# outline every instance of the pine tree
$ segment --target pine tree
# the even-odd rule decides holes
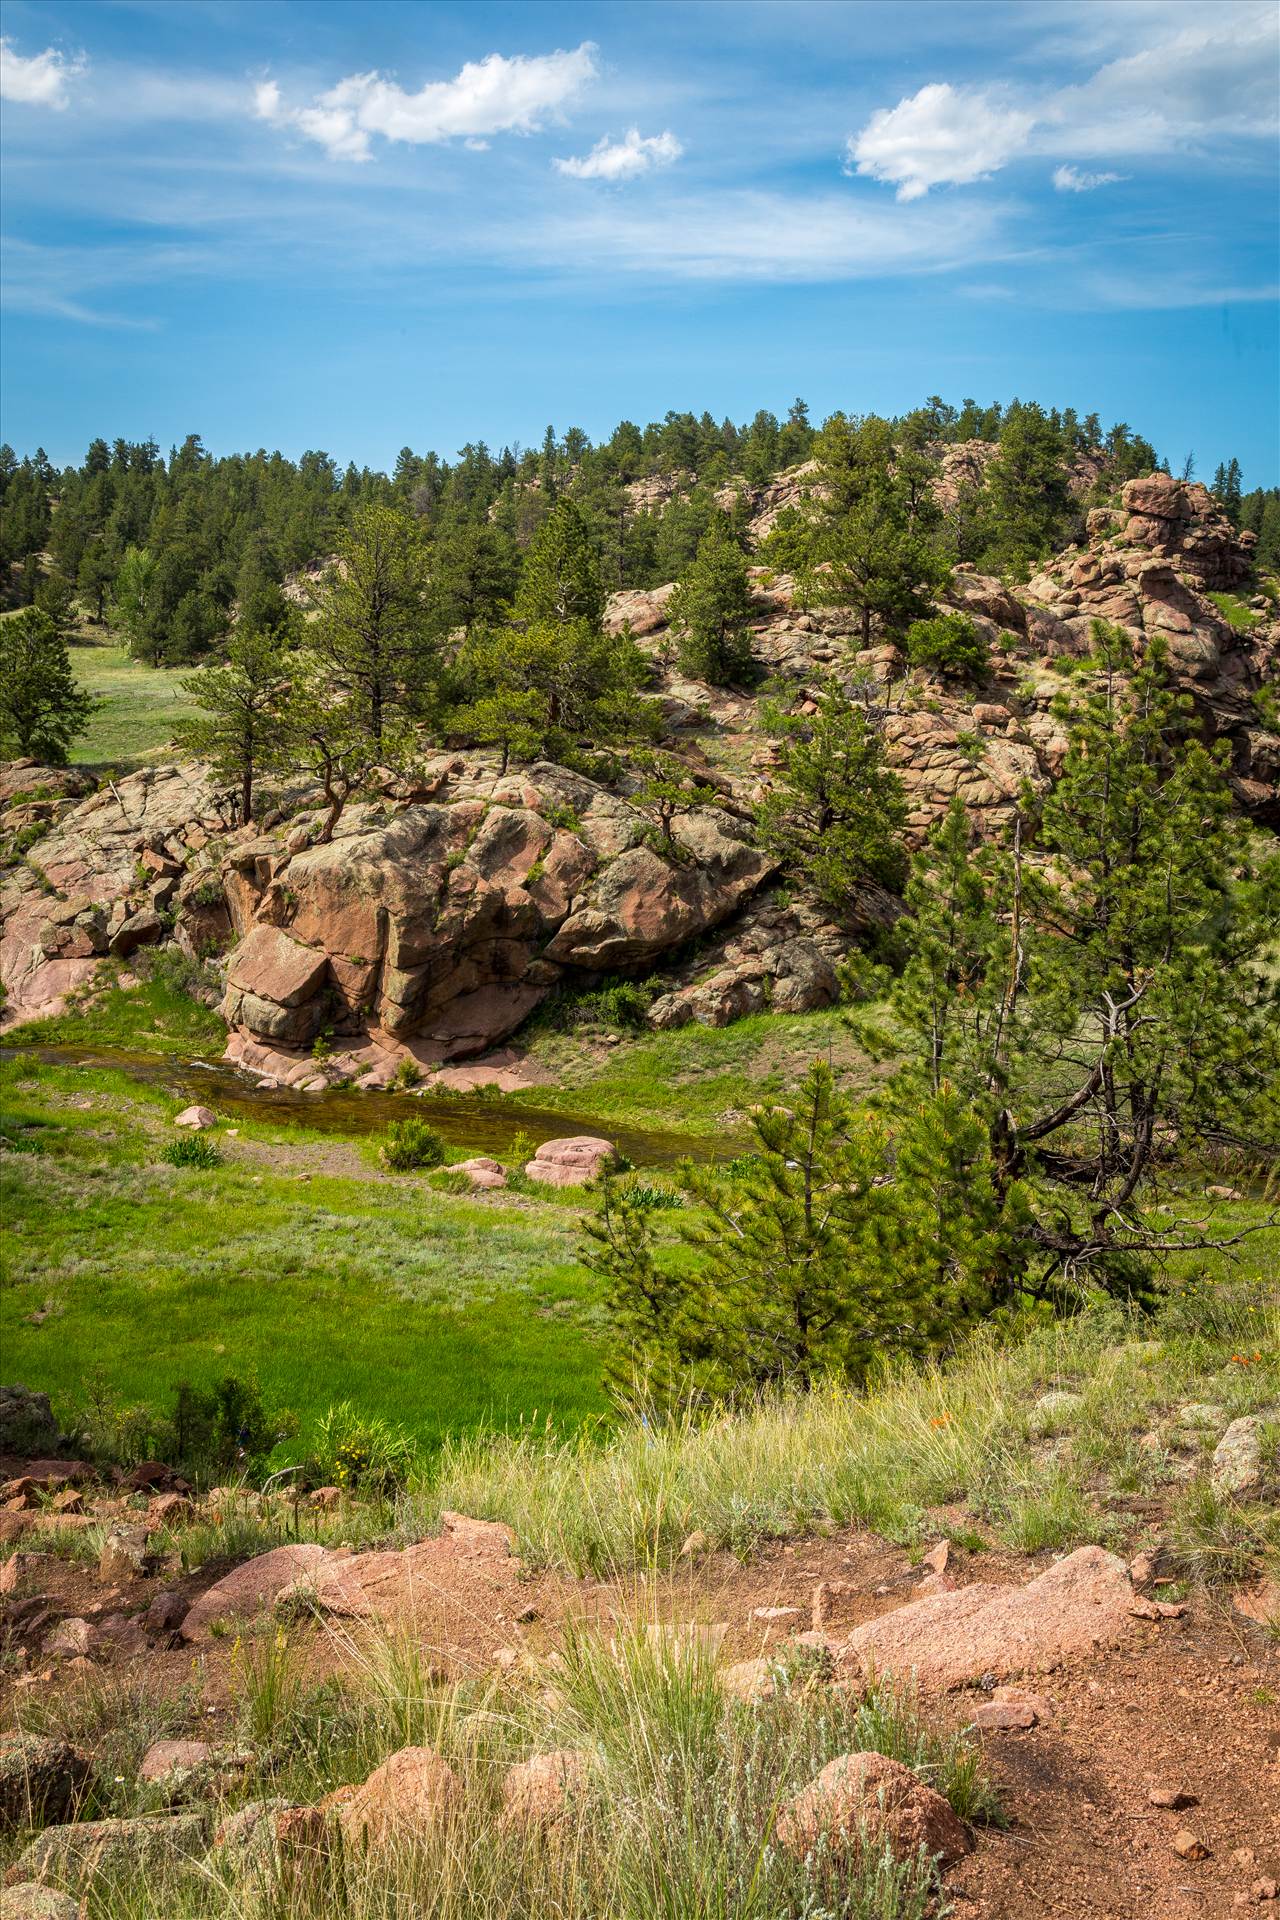
[[[1145,1290],[1150,1269],[1171,1248],[1215,1245],[1203,1219],[1152,1214],[1170,1140],[1184,1156],[1227,1139],[1243,1144],[1273,1136],[1280,1074],[1280,991],[1267,974],[1280,923],[1280,857],[1262,850],[1233,806],[1224,752],[1199,742],[1190,703],[1170,688],[1158,645],[1135,666],[1121,631],[1094,624],[1100,676],[1081,702],[1059,708],[1069,745],[1058,782],[1043,803],[1039,822],[1027,814],[1010,849],[971,848],[964,811],[957,802],[916,863],[901,927],[911,958],[890,993],[895,1037],[908,1036],[908,1057],[889,1082],[889,1110],[900,1112],[949,1083],[987,1129],[998,1184],[1033,1181],[1033,1214],[1025,1235],[1025,1259],[1039,1266],[1023,1283],[1051,1299],[1085,1277],[1125,1296]],[[1038,860],[1026,858],[1033,833]]]
[[[526,623],[553,621],[564,622],[582,621],[597,629],[602,621],[605,599],[596,554],[580,511],[571,501],[562,498],[557,500],[540,527],[526,556],[514,608],[516,618]]]
[[[868,714],[833,684],[820,694],[814,715],[778,717],[776,724],[782,740],[782,760],[775,789],[756,810],[760,845],[777,855],[789,872],[814,890],[824,904],[843,917],[855,912],[861,894],[896,888],[906,868],[899,835],[906,821],[906,805],[900,781],[885,764],[883,742]]]
[[[682,853],[673,833],[674,821],[698,808],[719,805],[721,796],[714,786],[698,779],[695,772],[678,756],[668,752],[651,751],[637,757],[637,766],[643,777],[640,785],[630,796],[631,802],[640,812],[652,816],[660,834],[663,851],[671,856]]]
[[[890,424],[874,415],[853,421],[838,413],[825,425],[815,447],[819,465],[810,521],[812,531],[793,555],[806,596],[815,603],[851,606],[860,612],[862,648],[871,647],[875,620],[889,635],[901,634],[912,620],[927,615],[933,595],[945,582],[948,570],[941,551],[941,516],[932,495],[933,464],[921,450],[897,445]]]
[[[65,765],[71,741],[84,731],[96,704],[75,681],[65,643],[53,618],[37,608],[29,608],[0,621],[0,742],[49,765]]]
[[[291,772],[308,771],[322,787],[327,811],[317,838],[320,845],[331,842],[347,803],[381,771],[397,771],[408,763],[412,749],[411,730],[394,708],[384,708],[382,733],[376,739],[370,728],[367,704],[359,689],[354,691],[337,680],[327,657],[310,651],[295,657],[288,698],[282,709],[282,724],[273,754],[273,765]]]
[[[677,656],[682,672],[717,687],[739,683],[749,675],[752,664],[749,634],[752,609],[751,589],[745,557],[726,515],[718,512],[699,541],[696,557],[679,582],[666,608],[670,627],[677,640]]]
[[[308,630],[308,646],[324,662],[334,691],[352,702],[376,748],[388,727],[400,720],[409,702],[424,703],[429,697],[436,666],[434,646],[428,635],[428,559],[419,524],[410,516],[384,505],[360,506],[338,542],[337,558],[314,591],[315,618]]]
[[[987,469],[983,492],[984,563],[996,571],[1024,577],[1030,568],[1062,544],[1073,513],[1068,472],[1059,435],[1038,407],[1022,407],[1003,428],[998,454]]]
[[[615,1341],[610,1373],[615,1385],[642,1376],[651,1395],[674,1397],[692,1388],[719,1396],[752,1396],[776,1386],[812,1387],[827,1375],[860,1377],[887,1356],[936,1353],[999,1298],[1021,1216],[1020,1195],[997,1192],[986,1138],[951,1091],[923,1106],[899,1136],[840,1092],[828,1062],[814,1061],[788,1107],[768,1106],[753,1114],[754,1150],[727,1171],[683,1163],[678,1182],[695,1207],[677,1217],[677,1234],[699,1257],[679,1262],[655,1244],[653,1217],[630,1197],[626,1183],[606,1176],[599,1212],[586,1226],[585,1262],[603,1277]]]
[[[180,745],[194,756],[208,762],[218,778],[239,786],[241,822],[252,820],[255,778],[262,768],[278,763],[285,736],[286,698],[289,682],[289,664],[280,627],[262,624],[246,615],[232,636],[223,666],[209,666],[181,683],[202,711],[179,725],[177,736]]]

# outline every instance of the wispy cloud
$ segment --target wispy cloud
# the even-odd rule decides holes
[[[363,162],[372,158],[371,136],[415,144],[436,144],[460,139],[473,146],[501,132],[533,133],[558,116],[597,74],[596,47],[585,41],[577,49],[542,55],[505,57],[497,52],[465,65],[452,80],[428,82],[415,93],[375,72],[349,75],[302,107],[288,104],[277,81],[266,79],[255,88],[254,109],[259,118],[281,128],[292,128],[321,145],[332,158]]]
[[[11,102],[44,106],[59,110],[65,109],[69,101],[68,83],[85,69],[83,58],[69,60],[54,47],[34,55],[24,56],[17,51],[10,38],[0,38],[0,97]]]
[[[1065,159],[1161,155],[1210,141],[1272,136],[1278,121],[1274,76],[1279,34],[1273,6],[1223,3],[1206,19],[1170,32],[1186,13],[1159,8],[1127,14],[1128,24],[1165,29],[1164,38],[1104,63],[1085,82],[1038,94],[930,83],[890,108],[879,108],[847,145],[850,170],[896,187],[900,201],[921,197],[934,187],[965,185],[987,178],[1017,158],[1034,154],[1065,157],[1053,181],[1060,191],[1085,191],[1116,179],[1112,173],[1081,173]]]
[[[733,190],[647,204],[599,200],[574,212],[554,214],[489,237],[489,244],[570,272],[586,258],[650,280],[743,281],[766,283],[830,283],[892,275],[942,272],[1003,251],[996,236],[1002,208],[974,205],[962,210],[923,207],[905,216],[883,205],[853,204],[846,195]]]
[[[606,135],[585,156],[554,159],[553,164],[558,171],[573,178],[614,182],[629,180],[656,168],[669,165],[681,157],[684,150],[680,141],[669,131],[643,138],[636,127],[631,127],[620,142],[611,142]]]
[[[1058,192],[1086,193],[1122,180],[1124,176],[1112,171],[1091,172],[1082,171],[1071,165],[1065,164],[1056,168],[1052,176],[1052,184]]]

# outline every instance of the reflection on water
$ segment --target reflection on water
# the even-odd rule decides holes
[[[382,1132],[392,1120],[418,1112],[452,1145],[502,1158],[520,1133],[538,1143],[554,1137],[586,1133],[606,1136],[637,1166],[668,1166],[685,1156],[705,1162],[741,1151],[733,1136],[711,1139],[672,1132],[640,1130],[582,1113],[545,1110],[506,1098],[471,1094],[411,1099],[406,1096],[342,1090],[308,1093],[286,1088],[260,1090],[253,1081],[227,1064],[177,1060],[117,1050],[49,1046],[23,1050],[44,1062],[69,1066],[109,1068],[208,1105],[225,1115],[291,1124],[350,1137]],[[0,1059],[13,1059],[15,1049],[0,1047]]]

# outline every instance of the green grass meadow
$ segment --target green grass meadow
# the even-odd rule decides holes
[[[428,1449],[450,1434],[543,1419],[571,1427],[601,1412],[594,1284],[576,1262],[575,1212],[562,1202],[525,1200],[504,1207],[436,1191],[422,1177],[374,1178],[372,1147],[360,1154],[291,1129],[286,1141],[264,1126],[217,1137],[225,1162],[211,1170],[173,1168],[161,1159],[176,1099],[108,1074],[15,1063],[0,1068],[0,1132],[22,1148],[0,1156],[0,1207],[6,1221],[0,1327],[6,1377],[49,1391],[66,1419],[98,1384],[126,1402],[165,1408],[181,1379],[206,1386],[227,1374],[256,1375],[268,1400],[296,1411],[305,1428],[344,1398],[403,1427]]]
[[[73,745],[70,756],[71,764],[125,772],[172,757],[171,740],[174,724],[195,710],[182,688],[180,671],[149,667],[131,658],[125,648],[106,637],[92,639],[84,629],[79,640],[68,649],[76,681],[100,703],[85,732]]]

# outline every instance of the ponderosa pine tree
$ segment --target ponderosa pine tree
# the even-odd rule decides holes
[[[331,689],[354,704],[376,749],[389,727],[398,725],[407,708],[428,702],[437,662],[428,613],[429,561],[420,525],[412,516],[381,504],[359,507],[338,541],[336,559],[313,592],[316,617],[308,626],[308,648],[324,663]]]
[[[642,777],[641,785],[630,795],[631,804],[653,820],[658,829],[664,852],[678,856],[682,851],[674,837],[674,821],[696,809],[721,804],[721,795],[715,786],[698,778],[696,770],[675,753],[651,750],[636,756],[636,766]]]
[[[278,764],[285,739],[288,689],[291,666],[288,650],[291,623],[270,623],[246,615],[228,642],[226,664],[206,667],[181,683],[202,711],[181,723],[175,733],[181,747],[209,763],[218,778],[233,782],[239,789],[240,822],[252,820],[255,779],[262,769]]]
[[[412,731],[394,707],[384,707],[382,737],[375,738],[370,727],[366,698],[336,680],[327,657],[310,651],[294,656],[288,697],[282,708],[282,727],[274,751],[275,766],[290,772],[308,771],[322,787],[326,808],[317,843],[330,843],[348,801],[384,770],[395,772],[408,763],[412,750]]]
[[[805,524],[788,524],[779,539],[789,545],[777,558],[797,570],[805,596],[814,603],[854,607],[861,616],[861,647],[870,648],[876,620],[888,634],[900,634],[912,620],[926,615],[949,573],[941,548],[941,516],[930,485],[936,468],[923,449],[896,443],[891,424],[875,415],[853,420],[839,413],[827,421],[814,447],[819,467]]]
[[[538,529],[525,559],[514,607],[515,619],[526,624],[583,622],[593,630],[601,626],[605,601],[597,556],[583,517],[571,500],[558,498]]]
[[[1030,806],[1011,847],[974,846],[958,801],[916,863],[900,930],[912,956],[890,995],[895,1044],[908,1035],[908,1057],[889,1082],[890,1110],[900,1112],[948,1084],[984,1122],[999,1181],[1035,1183],[1022,1286],[1051,1299],[1084,1279],[1126,1296],[1141,1293],[1166,1252],[1224,1244],[1198,1208],[1182,1219],[1153,1211],[1162,1173],[1222,1144],[1275,1151],[1280,1090],[1280,992],[1267,970],[1280,922],[1280,859],[1233,809],[1224,749],[1202,744],[1188,700],[1169,687],[1159,646],[1134,664],[1123,632],[1095,623],[1098,680],[1082,699],[1059,710],[1070,741],[1060,778],[1035,815]]]
[[[683,673],[717,687],[740,682],[751,673],[750,627],[752,600],[746,558],[726,515],[718,512],[699,541],[696,556],[678,583],[667,606],[668,621],[676,640],[678,661]]]
[[[677,1179],[695,1207],[677,1218],[676,1234],[699,1258],[675,1261],[655,1246],[653,1215],[630,1198],[626,1181],[606,1176],[598,1213],[586,1226],[585,1260],[603,1278],[615,1342],[610,1378],[620,1394],[639,1376],[659,1400],[695,1390],[721,1397],[752,1396],[772,1386],[812,1386],[825,1376],[858,1377],[887,1356],[936,1353],[994,1305],[1010,1256],[1010,1240],[1021,1217],[1014,1195],[997,1193],[985,1137],[952,1093],[923,1104],[904,1142],[895,1142],[883,1120],[854,1104],[838,1090],[829,1064],[815,1060],[788,1107],[767,1107],[752,1115],[753,1151],[728,1170],[682,1163]],[[891,1178],[897,1153],[906,1177]]]
[[[440,528],[430,550],[430,580],[427,596],[430,630],[442,640],[460,628],[466,636],[478,625],[495,621],[510,601],[519,575],[519,552],[507,531],[489,522],[452,521]]]
[[[97,703],[75,682],[65,642],[55,621],[39,608],[29,607],[0,621],[0,743],[50,765],[65,765],[71,742],[83,732]]]
[[[1071,518],[1071,493],[1061,434],[1038,406],[1024,406],[1013,413],[1001,432],[999,450],[987,469],[981,495],[980,518],[983,540],[983,564],[997,572],[1025,577],[1030,569],[1062,543]]]
[[[522,757],[574,758],[579,748],[654,736],[658,718],[655,707],[639,698],[650,669],[628,633],[610,634],[580,618],[566,621],[548,620],[475,630],[459,651],[452,679],[464,695],[449,716],[450,731],[483,744],[495,744]]]
[[[781,761],[774,788],[756,810],[760,845],[779,857],[787,871],[813,888],[824,904],[841,917],[853,913],[863,892],[896,890],[907,868],[900,837],[908,813],[900,780],[886,764],[883,741],[872,717],[833,683],[820,693],[813,715],[780,715],[775,723],[781,738]]]

